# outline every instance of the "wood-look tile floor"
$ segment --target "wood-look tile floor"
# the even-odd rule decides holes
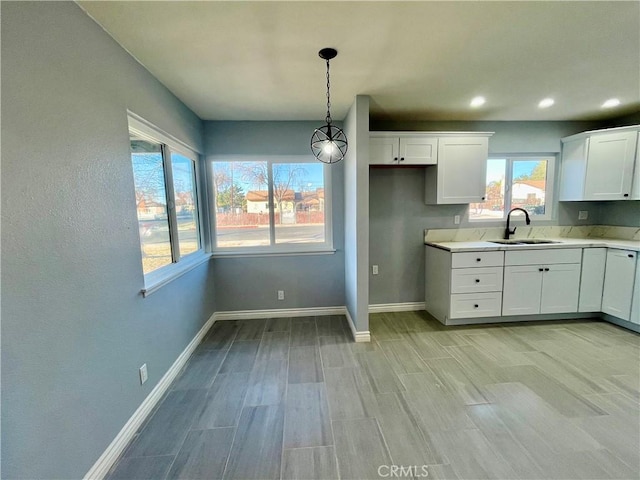
[[[217,322],[109,475],[110,479],[307,479],[364,479],[425,477],[436,479],[640,479],[640,335],[600,321],[581,321],[445,327],[422,311],[370,315],[371,344],[354,344],[344,317],[334,316]],[[392,475],[391,465],[414,467]]]

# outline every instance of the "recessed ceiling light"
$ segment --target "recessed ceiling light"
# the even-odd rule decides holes
[[[539,102],[539,108],[547,108],[552,106],[555,102],[552,98],[545,98]]]
[[[610,99],[609,99],[604,102],[601,107],[604,108],[612,108],[620,105],[620,100],[616,98],[612,98]]]
[[[485,98],[481,96],[476,96],[478,97],[473,98],[470,104],[471,107],[476,108],[481,106],[485,104],[486,100]]]

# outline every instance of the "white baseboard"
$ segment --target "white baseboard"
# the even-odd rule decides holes
[[[127,422],[115,438],[84,477],[86,479],[103,479],[132,439],[140,426],[159,401],[188,360],[193,352],[202,340],[215,321],[215,313],[208,320],[171,366]]]
[[[353,320],[347,308],[344,306],[344,313],[346,317],[351,330],[352,335],[356,343],[370,342],[370,331],[357,331]]]
[[[332,306],[328,307],[316,307],[302,308],[280,309],[251,310],[237,311],[221,311],[214,314],[215,321],[224,320],[257,319],[272,318],[295,317],[311,316],[332,315],[344,315],[345,311],[345,306]]]
[[[419,311],[425,309],[425,302],[406,302],[404,303],[373,304],[369,306],[369,313],[395,312],[408,311]]]
[[[344,315],[346,316],[355,342],[370,342],[370,331],[357,331],[353,321],[348,311],[345,306],[333,306],[331,307],[316,307],[289,309],[246,310],[244,311],[222,311],[214,313],[214,320],[218,321],[248,319],[262,319],[267,318],[290,317],[317,316],[326,315]]]

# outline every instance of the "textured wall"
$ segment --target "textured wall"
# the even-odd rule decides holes
[[[216,306],[218,311],[250,310],[334,306],[344,306],[344,162],[330,167],[332,176],[332,211],[334,254],[254,257],[215,258],[212,262],[216,286]],[[211,121],[205,123],[205,151],[208,156],[229,154],[236,155],[312,155],[308,146],[314,128],[320,126],[322,122],[227,122]],[[285,301],[277,301],[277,293],[280,289],[285,290]]]
[[[349,150],[344,160],[345,176],[344,190],[345,196],[345,303],[357,331],[369,331],[368,317],[369,289],[368,277],[369,223],[369,178],[368,174],[369,126],[369,96],[356,96],[345,120],[345,133],[349,141]]]
[[[143,282],[127,124],[127,108],[200,150],[202,122],[120,47],[73,2],[2,2],[2,470],[3,478],[82,478],[213,312],[213,278],[206,263],[144,299],[140,294]],[[139,385],[138,368],[146,361],[150,378],[144,386]]]

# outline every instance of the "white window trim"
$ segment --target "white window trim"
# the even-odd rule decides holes
[[[506,163],[505,179],[510,179],[509,183],[505,186],[505,212],[502,219],[494,218],[481,218],[477,219],[473,218],[469,215],[469,223],[493,223],[506,221],[506,217],[512,206],[510,190],[512,186],[513,161],[529,161],[543,160],[547,161],[547,174],[545,196],[545,215],[530,215],[531,223],[543,222],[547,222],[555,218],[555,194],[556,186],[555,182],[556,160],[556,154],[550,154],[490,154],[486,161],[505,159]]]
[[[163,144],[163,158],[166,189],[168,218],[172,256],[176,260],[169,264],[143,275],[144,283],[141,293],[146,297],[174,280],[207,261],[211,258],[211,254],[205,251],[203,206],[204,206],[199,167],[200,155],[195,149],[143,119],[143,118],[128,110],[128,131],[133,132],[149,140]],[[195,184],[198,219],[198,233],[200,248],[194,252],[184,255],[179,255],[179,243],[176,236],[177,228],[177,214],[174,207],[169,205],[174,199],[171,157],[172,152],[180,154],[194,161]],[[139,246],[143,243],[140,238]]]
[[[211,216],[210,228],[212,253],[215,258],[229,257],[305,255],[310,254],[332,254],[336,251],[333,247],[332,181],[330,168],[323,166],[323,178],[325,194],[325,241],[321,243],[279,244],[273,243],[268,246],[242,247],[216,247],[217,240],[216,231],[217,221],[214,190],[213,185],[213,175],[207,174],[207,190],[209,203],[208,205]],[[273,197],[272,168],[273,163],[306,163],[313,164],[318,162],[311,154],[307,155],[235,155],[211,155],[207,157],[207,171],[210,172],[215,162],[255,162],[264,161],[268,162],[269,182],[268,188],[270,201]],[[270,220],[270,233],[271,243],[274,239],[275,227],[274,223],[275,211],[273,204],[269,210]]]

